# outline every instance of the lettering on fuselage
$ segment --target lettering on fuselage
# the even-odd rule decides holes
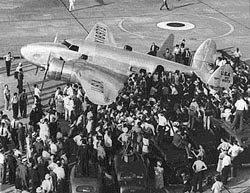
[[[225,71],[221,71],[221,75],[223,78],[222,77],[222,82],[230,83],[230,72]]]
[[[104,42],[106,38],[106,34],[107,32],[106,28],[104,28],[102,27],[97,25],[96,28],[96,29],[95,33],[96,31],[95,36],[95,42],[101,43],[105,43]]]
[[[92,80],[90,82],[91,86],[91,90],[101,93],[104,93],[104,86],[102,81]]]

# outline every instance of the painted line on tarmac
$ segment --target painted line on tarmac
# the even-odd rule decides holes
[[[221,35],[220,35],[209,37],[210,38],[216,39],[225,37],[229,35],[234,32],[235,29],[233,25],[230,23],[221,19],[215,17],[203,15],[181,13],[171,14],[173,15],[191,15],[191,16],[207,18],[211,19],[216,20],[227,25],[229,27],[229,31]],[[156,16],[154,12],[154,14],[148,13],[150,14],[143,14],[131,17],[126,17],[121,20],[118,24],[118,27],[123,31],[130,34],[138,37],[144,39],[142,38],[158,39],[163,41],[163,39],[159,38],[155,38],[147,36],[144,36],[139,34],[135,32],[132,32],[127,29],[124,27],[124,23],[127,19],[132,18],[141,17]],[[159,17],[165,17],[163,16],[165,15],[161,16]]]
[[[142,38],[146,38],[145,37],[136,33],[132,32],[131,32],[124,27],[123,24],[126,19],[130,18],[129,16],[128,18],[124,18],[119,22],[118,27],[123,31],[132,35],[139,36],[137,37],[144,39]]]

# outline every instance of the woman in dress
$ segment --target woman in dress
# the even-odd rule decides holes
[[[63,92],[61,91],[60,91],[56,98],[56,107],[57,117],[61,117],[64,112],[64,100],[62,94],[63,96]]]
[[[162,167],[162,163],[161,161],[157,161],[157,164],[155,168],[154,166],[155,176],[155,187],[156,189],[161,191],[162,190],[164,189],[164,168]]]
[[[4,92],[4,99],[5,109],[6,111],[10,109],[10,91],[7,84],[5,84],[3,94]]]

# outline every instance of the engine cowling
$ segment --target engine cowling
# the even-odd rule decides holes
[[[54,58],[52,58],[49,62],[49,67],[47,75],[48,78],[55,80],[72,81],[72,75],[74,64],[75,63],[66,62],[60,59]]]

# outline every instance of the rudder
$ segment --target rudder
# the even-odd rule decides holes
[[[213,64],[215,62],[216,52],[216,43],[211,39],[207,39],[201,44],[195,53],[193,58],[192,67],[193,68],[195,73],[200,77],[203,82],[208,83],[208,81],[210,77],[213,70],[212,66],[210,65]]]

